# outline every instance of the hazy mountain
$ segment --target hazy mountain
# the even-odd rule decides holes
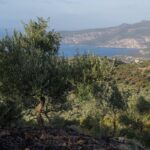
[[[144,21],[134,24],[123,24],[119,26],[113,27],[96,29],[92,29],[76,31],[65,31],[61,32],[62,38],[63,36],[62,42],[66,44],[81,44],[94,45],[100,47],[107,47],[126,48],[149,48],[150,46],[150,21]]]

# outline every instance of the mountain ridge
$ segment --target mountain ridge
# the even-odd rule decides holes
[[[93,45],[99,47],[105,47],[112,48],[110,47],[121,48],[137,48],[141,49],[148,48],[150,47],[150,21],[141,21],[141,22],[133,24],[127,24],[125,23],[118,26],[110,27],[103,28],[89,29],[74,31],[64,31],[60,32],[62,37],[62,43],[67,44],[76,44],[81,45],[79,44]]]

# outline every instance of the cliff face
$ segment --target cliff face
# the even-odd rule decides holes
[[[87,30],[75,31],[61,32],[62,37],[62,42],[65,44],[81,44],[94,45],[100,47],[107,47],[126,48],[146,48],[150,47],[150,21],[144,21],[142,22],[130,25],[128,24],[123,24],[119,26],[100,29],[93,29]]]

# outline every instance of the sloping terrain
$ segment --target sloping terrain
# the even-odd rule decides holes
[[[95,29],[76,31],[61,32],[62,38],[63,36],[62,42],[66,44],[83,44],[94,45],[100,47],[107,47],[126,48],[148,48],[150,45],[150,21],[142,21],[142,22],[134,24],[123,24],[119,26],[100,29]]]
[[[12,129],[0,129],[0,149],[3,150],[124,150],[129,149],[127,150],[133,149],[140,150],[144,150],[144,149],[140,144],[134,145],[134,143],[123,141],[115,140],[107,138],[96,139],[86,135],[80,134],[75,131],[71,129],[64,129],[44,128],[40,129],[34,128],[16,128]]]

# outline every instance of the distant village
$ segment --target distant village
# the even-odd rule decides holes
[[[119,55],[116,56],[111,58],[119,60],[125,63],[138,63],[136,64],[141,63],[145,61],[149,59],[148,58],[142,57],[126,56],[124,54],[123,56]]]

